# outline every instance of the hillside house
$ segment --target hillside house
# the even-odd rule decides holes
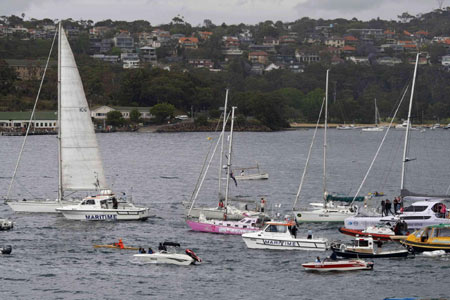
[[[198,38],[194,37],[180,37],[178,40],[179,45],[187,49],[197,49],[198,47],[198,42],[199,42]]]
[[[250,62],[255,63],[263,64],[263,65],[267,64],[268,60],[268,53],[263,51],[252,51],[254,52],[249,52],[248,58]]]

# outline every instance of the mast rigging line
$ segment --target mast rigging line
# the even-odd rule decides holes
[[[309,162],[316,135],[320,121],[323,109],[325,102],[325,98],[324,96],[323,100],[316,125],[313,135],[311,143],[309,149],[305,165],[301,179],[298,191],[293,206],[293,210],[297,209],[296,208],[296,205],[300,197],[300,195],[306,175],[309,164]]]
[[[401,98],[389,125],[378,148],[372,161],[364,177],[362,182],[359,187],[350,205],[351,206],[353,205],[355,200],[360,192],[372,168],[375,162],[382,147],[391,127],[392,127],[393,122],[405,97],[409,87],[409,85],[408,84]]]
[[[10,192],[16,176],[17,172],[22,156],[26,142],[29,132],[35,113],[40,94],[48,67],[53,48],[58,32],[56,30],[52,43],[46,63],[42,76],[40,84],[31,115],[28,124],[26,132],[24,138],[16,165],[14,171],[7,193],[5,201],[9,199]]]

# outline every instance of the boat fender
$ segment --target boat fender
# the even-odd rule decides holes
[[[187,255],[188,255],[194,259],[195,261],[199,262],[203,261],[190,249],[186,249],[185,251]]]

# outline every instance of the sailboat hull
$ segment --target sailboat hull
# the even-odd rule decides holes
[[[356,212],[351,212],[349,209],[341,210],[316,209],[318,210],[314,210],[308,211],[307,210],[301,211],[294,211],[295,217],[297,222],[341,222],[343,223],[346,218],[356,215]]]
[[[60,208],[69,205],[73,205],[77,203],[73,201],[65,201],[59,202],[55,200],[23,200],[21,201],[7,201],[8,206],[15,212],[34,213],[59,213],[55,208]]]

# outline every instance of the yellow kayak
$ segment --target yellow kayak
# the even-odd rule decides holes
[[[124,250],[139,250],[139,248],[126,246],[121,247],[118,245],[94,245],[94,248],[110,248]]]

